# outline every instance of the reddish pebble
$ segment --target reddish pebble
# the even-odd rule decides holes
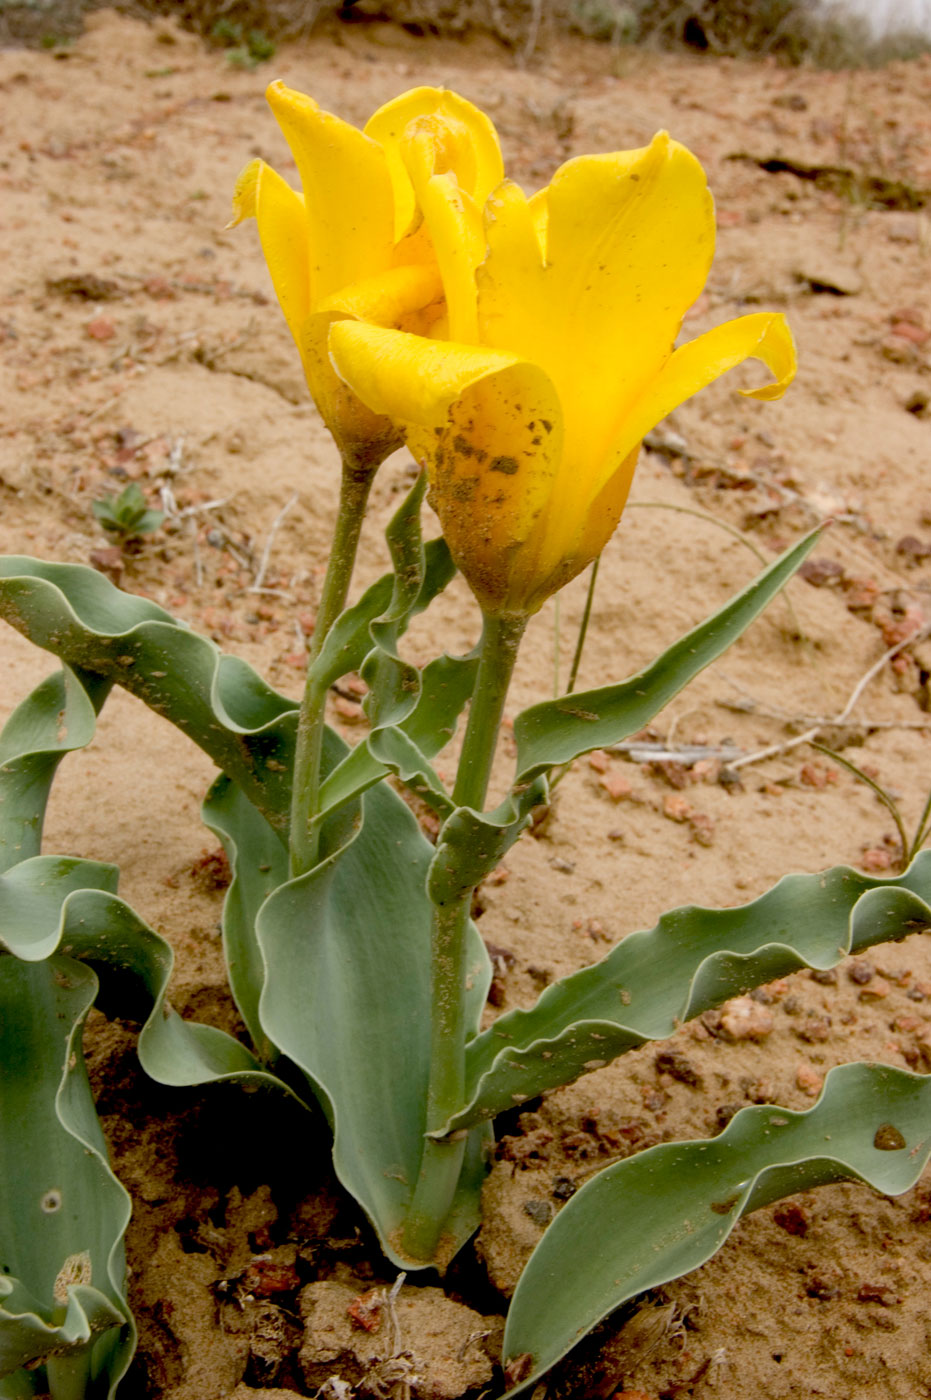
[[[906,321],[898,321],[891,326],[891,334],[919,346],[924,345],[931,337],[931,332]]]
[[[680,823],[688,822],[693,815],[693,807],[679,794],[670,794],[663,799],[663,815],[673,821]]]
[[[874,848],[866,848],[861,855],[860,865],[862,869],[869,873],[878,873],[887,871],[893,868],[897,862],[896,856],[886,848]]]
[[[268,1298],[278,1294],[295,1291],[300,1287],[301,1280],[297,1270],[293,1265],[288,1265],[256,1257],[248,1267],[242,1277],[242,1284],[252,1296]]]
[[[381,1323],[382,1299],[380,1290],[373,1290],[356,1298],[347,1306],[346,1311],[351,1320],[358,1326],[369,1333],[377,1331]]]
[[[798,1068],[796,1074],[796,1086],[809,1097],[816,1097],[820,1092],[824,1079],[808,1063],[803,1063]]]
[[[588,762],[591,769],[596,772],[602,774],[607,773],[609,766],[609,760],[608,755],[602,750],[598,749],[591,752],[588,757]]]
[[[111,319],[104,317],[98,317],[87,323],[86,332],[89,337],[101,342],[108,341],[114,338],[116,334],[116,327]]]
[[[633,790],[630,780],[620,773],[608,772],[600,780],[600,785],[613,801],[620,801],[630,797]]]
[[[790,1234],[801,1237],[807,1233],[809,1222],[806,1212],[799,1206],[794,1204],[778,1206],[773,1213],[773,1219],[776,1224]]]
[[[702,846],[707,847],[713,845],[714,835],[714,819],[708,814],[693,811],[689,821],[693,841]]]

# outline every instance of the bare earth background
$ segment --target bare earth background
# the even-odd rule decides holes
[[[494,117],[512,175],[532,189],[572,154],[639,146],[665,126],[704,160],[716,196],[721,237],[712,279],[685,326],[690,336],[748,308],[785,307],[800,343],[800,377],[782,404],[758,405],[735,395],[760,369],[741,369],[663,424],[638,468],[633,506],[605,553],[581,686],[629,674],[730,595],[761,567],[734,527],[768,558],[821,518],[835,518],[811,566],[738,645],[660,716],[652,739],[760,751],[814,729],[898,795],[908,826],[918,819],[929,783],[931,556],[928,399],[931,344],[931,57],[877,72],[833,73],[629,51],[566,38],[521,71],[494,41],[422,39],[374,22],[286,47],[259,73],[236,71],[189,33],[103,13],[69,50],[0,53],[0,386],[0,541],[6,551],[98,564],[129,589],[156,598],[297,697],[335,499],[336,457],[304,390],[296,354],[274,302],[253,226],[224,232],[235,174],[255,154],[297,179],[261,91],[277,75],[356,123],[387,99],[420,82],[454,86]],[[133,1027],[94,1017],[86,1048],[117,1170],[136,1200],[128,1247],[142,1346],[126,1395],[199,1400],[278,1386],[278,1394],[401,1395],[384,1308],[368,1291],[391,1280],[366,1228],[327,1175],[325,1130],[277,1104],[237,1092],[169,1093],[144,1083],[135,1065]],[[862,1057],[925,1070],[931,1062],[931,948],[917,938],[819,979],[791,977],[550,1097],[508,1125],[488,1187],[488,1226],[446,1284],[459,1306],[407,1285],[396,1303],[416,1395],[454,1397],[490,1385],[503,1301],[544,1225],[577,1183],[606,1161],[663,1139],[713,1134],[747,1102],[809,1106],[831,1065]],[[756,896],[786,872],[843,863],[889,872],[898,859],[891,819],[865,786],[802,743],[750,764],[643,764],[615,754],[580,761],[559,786],[548,822],[520,842],[482,894],[481,931],[497,957],[496,1006],[529,1005],[547,981],[602,955],[611,944],[678,903],[734,904]],[[611,1395],[912,1400],[931,1393],[931,1190],[926,1182],[896,1201],[855,1186],[826,1188],[745,1220],[715,1261],[651,1300],[625,1328],[617,1318],[548,1384],[551,1396]],[[184,1012],[234,1029],[217,934],[225,870],[197,816],[211,765],[168,726],[119,693],[106,707],[94,747],[63,766],[47,827],[47,848],[120,863],[123,894],[177,949],[174,1001]],[[175,503],[176,517],[137,553],[121,558],[93,521],[89,502],[131,480]],[[409,637],[414,659],[472,646],[478,623],[466,589],[456,584]],[[530,627],[511,710],[553,693],[556,617],[551,603]],[[381,531],[413,473],[400,453],[377,478],[357,586],[370,582],[387,563]],[[47,657],[7,630],[0,637],[4,714],[52,667]],[[585,591],[580,580],[561,597],[559,669],[564,685]],[[855,171],[842,187],[730,158],[738,154]],[[351,690],[334,698],[334,722],[356,739],[361,712]],[[901,649],[847,706],[860,680],[891,646]]]

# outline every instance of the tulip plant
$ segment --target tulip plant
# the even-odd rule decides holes
[[[386,105],[359,131],[276,82],[268,97],[299,168],[301,194],[261,161],[242,172],[234,197],[235,220],[252,217],[313,397],[343,459],[340,505],[300,707],[150,601],[123,593],[89,568],[16,558],[0,561],[0,612],[63,665],[14,711],[0,744],[0,1397],[113,1395],[133,1351],[121,1256],[128,1199],[110,1172],[81,1057],[81,1026],[92,1003],[144,1021],[138,1054],[153,1079],[178,1086],[228,1079],[272,1087],[325,1110],[337,1176],[368,1214],[386,1256],[403,1270],[442,1269],[476,1230],[496,1115],[597,1068],[742,991],[802,967],[827,969],[848,953],[931,924],[931,854],[920,855],[900,878],[875,880],[848,869],[787,878],[751,904],[722,911],[680,908],[481,1032],[490,961],[470,919],[471,896],[523,832],[554,768],[636,732],[745,630],[805,558],[810,535],[635,677],[533,705],[514,719],[516,759],[505,799],[489,810],[485,798],[511,673],[528,618],[601,553],[621,516],[643,435],[676,405],[749,356],[764,362],[772,380],[744,393],[763,400],[781,396],[795,373],[794,345],[782,315],[750,314],[673,349],[684,313],[702,290],[713,256],[714,212],[697,159],[663,132],[644,150],[573,159],[532,199],[506,178],[490,121],[456,94],[422,87]],[[834,1070],[809,1113],[748,1107],[714,1141],[664,1144],[608,1167],[576,1193],[544,1235],[516,1287],[504,1349],[515,1393],[524,1390],[616,1305],[708,1259],[743,1213],[803,1187],[853,1175],[893,1193],[913,1183],[930,1154],[931,1080],[863,1064]],[[202,809],[233,868],[222,924],[229,978],[252,1048],[216,1029],[181,1020],[166,999],[170,949],[117,894],[113,867],[41,852],[43,812],[59,761],[92,738],[97,714],[115,684],[138,696],[208,753],[220,770]],[[404,441],[424,470],[386,532],[394,569],[347,606],[367,494],[380,462]],[[404,630],[461,570],[481,612],[481,639],[474,652],[415,666],[403,656]],[[355,669],[367,683],[368,735],[351,749],[324,721],[329,687]],[[431,845],[397,789],[415,794],[439,819]],[[433,761],[461,729],[458,772],[448,788]],[[443,535],[423,543],[420,507],[427,491]]]

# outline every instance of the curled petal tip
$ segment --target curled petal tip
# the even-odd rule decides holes
[[[275,79],[268,84],[265,90],[265,97],[272,108],[283,105],[305,107],[312,110],[319,110],[318,105],[310,96],[288,87],[282,79]]]
[[[793,336],[785,316],[780,313],[773,313],[769,317],[761,335],[756,349],[750,352],[765,363],[774,376],[773,382],[758,387],[739,391],[743,396],[769,401],[781,398],[795,377],[797,370],[797,353]]]
[[[237,178],[232,198],[233,215],[230,221],[224,226],[228,229],[232,228],[249,218],[256,217],[256,189],[263,162],[259,159],[255,159],[245,166]]]

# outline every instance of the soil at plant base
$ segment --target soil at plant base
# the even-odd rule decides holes
[[[605,554],[579,684],[589,687],[633,671],[746,582],[766,559],[820,519],[835,519],[812,563],[739,644],[658,717],[648,740],[712,750],[694,765],[620,753],[580,760],[559,786],[549,815],[481,892],[480,925],[498,968],[489,1013],[531,1003],[543,987],[679,903],[736,904],[759,894],[786,872],[844,863],[888,874],[899,856],[892,821],[870,790],[803,740],[812,728],[895,794],[911,830],[929,787],[931,480],[928,475],[931,234],[931,61],[849,75],[655,55],[566,40],[521,70],[492,40],[427,41],[372,22],[284,49],[263,71],[241,71],[182,31],[100,13],[66,50],[0,53],[3,119],[0,365],[6,414],[0,445],[3,549],[93,565],[169,608],[297,697],[336,492],[336,456],[307,398],[296,354],[273,299],[253,224],[225,232],[232,183],[244,162],[260,155],[297,182],[286,148],[262,98],[266,77],[279,76],[354,122],[416,83],[449,84],[495,118],[513,177],[533,189],[575,154],[640,146],[665,126],[704,160],[717,200],[720,248],[709,283],[685,326],[693,335],[748,308],[785,308],[800,344],[800,376],[782,404],[762,405],[737,396],[761,371],[745,366],[663,423],[642,455],[630,508]],[[173,1400],[252,1394],[394,1394],[412,1378],[416,1395],[452,1397],[493,1385],[505,1300],[541,1230],[567,1196],[602,1163],[662,1140],[713,1134],[746,1103],[812,1104],[829,1066],[860,1057],[923,1070],[931,1060],[931,947],[919,936],[841,967],[835,976],[787,978],[535,1104],[505,1127],[487,1189],[488,1224],[440,1289],[410,1280],[392,1302],[381,1291],[393,1275],[329,1173],[323,1122],[235,1089],[180,1093],[153,1088],[136,1069],[133,1026],[92,1017],[86,1047],[116,1170],[135,1198],[128,1244],[141,1342],[127,1394]],[[715,1260],[606,1328],[549,1381],[550,1395],[837,1396],[910,1400],[930,1390],[931,1191],[926,1183],[893,1201],[851,1184],[807,1194],[743,1221]],[[181,736],[120,693],[106,707],[94,745],[65,764],[49,812],[46,849],[119,862],[124,896],[175,946],[174,1003],[187,1015],[239,1030],[226,988],[217,928],[227,870],[197,815],[211,767]],[[512,712],[564,685],[586,590],[581,579],[533,620],[510,704]],[[174,503],[172,519],[135,551],[117,549],[96,527],[90,502],[131,482]],[[478,618],[459,583],[411,631],[413,659],[472,646]],[[400,453],[377,476],[357,585],[369,583],[387,564],[381,531],[414,473]],[[9,630],[0,637],[6,711],[50,670],[49,659]],[[357,690],[333,696],[332,720],[351,741],[363,732]],[[895,644],[902,647],[860,690],[860,682]],[[753,761],[721,763],[731,746]]]

